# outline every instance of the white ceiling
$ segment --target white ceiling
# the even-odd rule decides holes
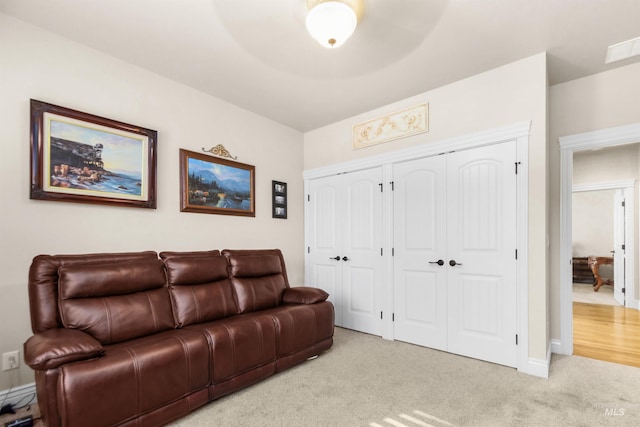
[[[366,0],[365,16],[352,38],[336,51],[323,48],[306,33],[304,25],[307,0],[0,0],[0,11],[187,85],[301,131],[308,131],[378,107],[544,51],[548,52],[549,83],[557,84],[639,61],[635,58],[605,65],[606,48],[610,45],[640,36],[640,0]]]

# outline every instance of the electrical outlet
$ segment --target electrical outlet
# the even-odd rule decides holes
[[[13,351],[11,352],[3,353],[2,358],[2,370],[5,371],[16,369],[18,369],[20,364],[19,357],[19,351]]]

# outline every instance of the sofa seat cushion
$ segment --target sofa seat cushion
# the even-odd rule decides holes
[[[211,381],[213,385],[224,381],[257,368],[274,362],[276,358],[276,331],[272,316],[259,312],[230,317],[226,319],[199,325],[192,325],[185,328],[198,330],[205,334],[209,342],[211,362]]]
[[[63,419],[74,420],[75,425],[95,426],[100,425],[114,425],[176,401],[200,389],[206,389],[209,382],[209,352],[206,338],[196,331],[178,330],[172,330],[105,347],[104,355],[94,359],[62,365],[60,369],[59,386],[59,410]]]
[[[277,354],[279,358],[303,351],[312,347],[322,341],[333,337],[334,313],[333,305],[327,301],[315,304],[285,305],[261,312],[270,315],[274,320],[278,337]]]
[[[163,257],[166,268],[169,290],[174,310],[175,323],[179,327],[191,324],[211,321],[226,317],[237,313],[237,308],[230,280],[228,275],[226,258],[213,252],[189,252],[182,255],[174,252],[169,256],[164,252],[159,255]]]
[[[166,278],[162,261],[157,259],[151,260],[116,263],[86,264],[77,264],[59,267],[58,297],[62,323],[67,328],[82,330],[97,339],[102,345],[106,345],[124,341],[173,328],[174,322],[168,290],[165,286]]]

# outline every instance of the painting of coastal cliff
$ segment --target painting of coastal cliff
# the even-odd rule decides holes
[[[83,190],[99,196],[109,196],[114,195],[138,197],[142,196],[143,164],[146,148],[141,140],[106,131],[89,128],[63,121],[51,120],[50,125],[48,183],[49,189],[60,188],[75,190]]]
[[[114,204],[138,207],[155,208],[156,131],[142,128],[31,99],[32,173],[31,199],[67,201],[83,203]]]
[[[210,213],[230,215],[255,216],[254,185],[254,166],[180,149],[181,163],[181,211],[189,212]]]

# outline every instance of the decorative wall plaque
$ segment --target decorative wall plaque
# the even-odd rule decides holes
[[[385,116],[357,125],[353,126],[353,148],[358,149],[409,136],[428,131],[428,104],[425,103],[408,109]]]

